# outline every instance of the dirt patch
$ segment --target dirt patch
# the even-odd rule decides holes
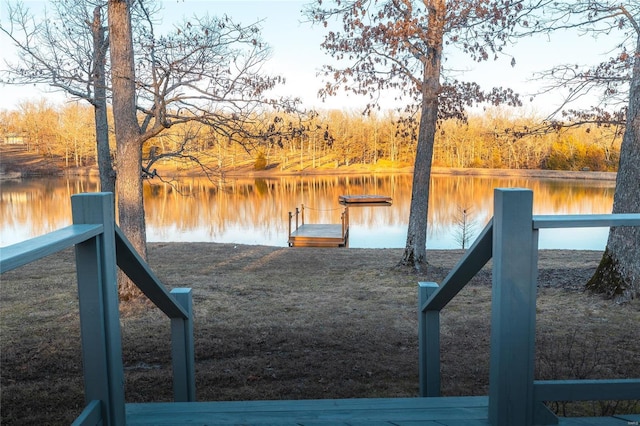
[[[430,251],[428,275],[420,277],[396,267],[403,249],[346,249],[286,248],[205,243],[154,243],[149,246],[150,265],[169,288],[192,287],[194,293],[197,400],[293,399],[418,396],[417,337],[417,281],[441,281],[460,258],[461,251]],[[84,407],[76,288],[73,252],[67,251],[3,275],[0,304],[1,380],[2,424],[69,424]],[[540,258],[537,377],[544,379],[561,378],[640,377],[640,326],[640,306],[637,300],[621,306],[581,291],[596,267],[602,253],[582,251],[541,251]],[[442,313],[442,382],[444,395],[487,395],[490,321],[491,273],[485,268]],[[123,344],[127,402],[172,400],[169,321],[155,307],[126,305],[122,308]],[[602,409],[593,404],[594,415]]]
[[[0,144],[0,177],[6,177],[13,178],[37,176],[55,176],[62,175],[65,164],[64,159],[59,156],[46,156],[32,151],[28,151],[26,146],[22,145],[8,145]]]

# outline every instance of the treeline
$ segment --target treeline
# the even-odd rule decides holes
[[[73,103],[62,106],[53,106],[44,100],[37,102],[25,102],[21,104],[19,109],[14,111],[0,111],[0,143],[24,144],[27,150],[39,153],[48,157],[56,156],[64,158],[66,167],[75,167],[92,166],[96,164],[96,147],[95,126],[92,108],[86,107]]]
[[[416,132],[411,121],[401,120],[394,113],[366,116],[353,112],[331,110],[305,119],[295,116],[277,116],[257,117],[250,126],[256,127],[247,132],[233,134],[215,130],[196,123],[180,126],[146,144],[144,150],[146,159],[156,167],[190,168],[195,158],[210,169],[222,170],[247,164],[259,169],[302,170],[312,168],[338,168],[343,166],[364,165],[378,168],[411,166],[415,154]],[[616,171],[619,157],[620,138],[612,128],[582,125],[555,131],[518,133],[538,127],[540,120],[510,116],[503,110],[491,110],[483,114],[470,117],[467,123],[447,120],[439,126],[432,165],[443,167]],[[92,109],[74,103],[55,107],[43,101],[36,103],[23,103],[17,111],[0,111],[0,143],[22,143],[31,151],[63,157],[68,167],[94,166],[96,161],[95,134]],[[284,131],[275,130],[274,122]]]

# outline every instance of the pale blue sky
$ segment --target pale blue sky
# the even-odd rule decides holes
[[[181,18],[206,13],[213,15],[226,13],[236,21],[247,24],[262,20],[262,37],[272,48],[272,57],[265,69],[272,73],[283,75],[287,80],[287,85],[278,89],[278,94],[300,96],[307,106],[325,109],[350,109],[359,110],[365,102],[352,96],[335,98],[323,103],[315,96],[323,81],[316,74],[323,64],[332,60],[321,51],[319,45],[323,38],[324,28],[304,23],[300,11],[307,1],[289,0],[163,0],[164,11],[163,18],[165,26]],[[508,59],[478,64],[466,59],[461,55],[445,51],[447,69],[456,70],[457,79],[480,82],[485,88],[501,85],[511,87],[523,95],[534,93],[540,84],[530,81],[533,72],[547,68],[554,64],[573,62],[582,64],[593,63],[598,55],[608,50],[590,37],[556,36],[551,42],[545,38],[524,41],[512,49],[516,60],[516,66],[512,68]],[[49,94],[46,88],[39,90],[32,87],[22,87],[0,86],[0,109],[12,108],[22,100],[36,100],[44,96],[50,97],[55,103],[62,97]],[[553,109],[562,100],[558,91],[551,95],[540,97],[532,104],[526,103],[523,111],[545,114]],[[11,53],[7,41],[0,35],[0,62]],[[33,10],[40,10],[45,2],[41,0],[27,0],[26,4]],[[4,0],[0,6],[0,21],[5,24],[6,6]],[[389,101],[389,107],[395,106]]]

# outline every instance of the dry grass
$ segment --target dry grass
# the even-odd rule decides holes
[[[285,399],[412,396],[418,395],[416,285],[419,280],[441,281],[462,254],[458,251],[430,251],[430,269],[427,277],[419,277],[396,268],[402,249],[300,249],[203,243],[159,243],[150,245],[150,264],[168,287],[192,287],[194,292],[197,400]],[[73,252],[68,251],[3,275],[0,305],[1,378],[2,392],[1,406],[2,424],[69,424],[84,406]],[[601,253],[568,251],[541,252],[538,312],[538,378],[601,377],[640,377],[640,306],[637,301],[620,306],[580,290],[597,265]],[[487,394],[490,309],[490,271],[484,270],[442,313],[442,380],[444,395],[474,395]],[[145,305],[127,306],[122,309],[123,341],[127,402],[172,400],[168,320],[156,309]],[[598,413],[603,409],[596,404],[578,407]],[[571,414],[572,406],[558,405],[558,409]],[[623,408],[638,411],[638,405]]]

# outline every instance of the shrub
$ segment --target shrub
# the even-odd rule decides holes
[[[267,160],[265,154],[261,152],[259,152],[255,160],[254,165],[254,170],[265,170],[267,166]]]

